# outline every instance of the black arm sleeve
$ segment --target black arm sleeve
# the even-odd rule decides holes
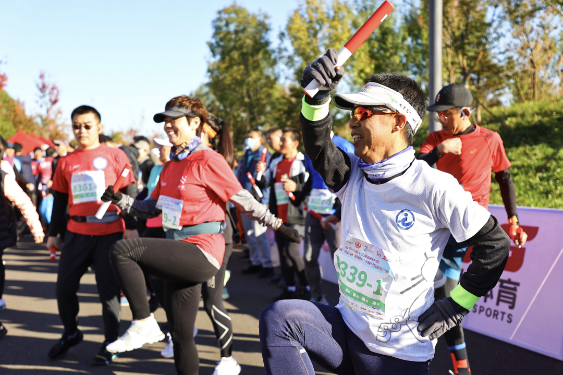
[[[437,148],[434,148],[431,152],[427,153],[419,153],[416,158],[419,160],[422,160],[426,162],[431,166],[435,164],[440,158],[437,152]]]
[[[55,237],[59,234],[65,233],[66,217],[66,210],[68,202],[68,194],[59,192],[57,191],[53,191],[53,195],[54,199],[53,203],[51,223],[49,229],[49,236]]]
[[[350,177],[351,163],[349,156],[342,150],[335,145],[330,136],[331,128],[331,119],[329,114],[324,119],[317,121],[309,121],[300,113],[300,119],[302,127],[304,146],[307,154],[311,160],[314,168],[322,177],[325,183],[332,191],[337,192],[344,186]],[[317,105],[323,103],[312,103],[310,104]],[[308,96],[306,96],[306,100],[308,103]]]
[[[343,206],[338,206],[334,214],[334,216],[336,216],[340,222],[341,220],[341,207]]]
[[[514,183],[511,177],[509,169],[508,168],[495,174],[495,178],[499,185],[502,198],[507,214],[508,218],[510,218],[517,215],[517,204],[515,188]]]
[[[14,173],[15,173],[15,177],[16,181],[21,188],[22,186],[22,189],[26,189],[26,185],[29,184],[29,183],[17,169],[14,165],[13,167]]]
[[[292,204],[297,207],[299,207],[302,202],[304,201],[307,196],[309,196],[312,189],[312,176],[309,176],[308,180],[305,183],[300,189],[298,188],[295,193],[295,197],[296,197],[295,201],[292,201]]]
[[[497,219],[492,214],[488,221],[478,233],[468,240],[469,245],[473,246],[473,250],[470,256],[472,261],[467,270],[461,276],[460,283],[463,288],[474,295],[480,297],[486,295],[497,283],[503,271],[507,261],[510,249],[510,239],[498,223]]]
[[[125,224],[126,229],[129,230],[136,230],[138,227],[137,219],[135,216],[128,214],[124,214],[123,217]],[[136,183],[131,183],[124,188],[120,189],[121,192],[126,194],[132,197],[136,196],[138,191]]]

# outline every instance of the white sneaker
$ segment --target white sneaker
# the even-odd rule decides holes
[[[160,353],[162,357],[167,358],[174,358],[174,347],[172,339],[170,333],[167,333],[169,343],[168,344]]]
[[[236,359],[235,355],[232,355],[232,357],[222,357],[215,368],[213,375],[237,375],[241,373],[241,368]]]
[[[122,337],[107,346],[106,349],[112,353],[130,351],[141,347],[146,344],[151,344],[160,341],[165,338],[165,337],[152,313],[146,321],[132,321],[131,325]]]
[[[0,310],[2,310],[6,309],[6,303],[4,299],[5,298],[0,298]]]
[[[167,333],[169,343],[168,344],[161,352],[161,356],[165,358],[174,358],[174,347],[172,339],[170,333]],[[194,327],[193,337],[196,337],[198,331],[197,327]]]

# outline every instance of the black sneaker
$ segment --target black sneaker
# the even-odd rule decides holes
[[[273,302],[276,302],[282,300],[291,299],[295,299],[299,298],[298,293],[297,291],[289,291],[286,287],[282,293],[273,299]]]
[[[50,350],[48,353],[48,357],[51,359],[59,359],[63,357],[68,351],[72,347],[77,345],[82,342],[83,338],[83,333],[79,329],[72,339],[68,339],[66,332]]]
[[[263,267],[258,276],[258,278],[269,278],[274,275],[274,271],[272,267]]]
[[[261,272],[262,268],[262,266],[260,265],[251,265],[250,267],[242,271],[242,274],[255,274]]]
[[[109,343],[106,341],[104,341],[97,354],[97,355],[93,358],[92,365],[97,366],[101,366],[108,365],[113,362],[113,360],[121,353],[112,353],[108,352],[106,348]]]
[[[0,324],[0,338],[4,337],[7,333],[8,332],[6,328],[5,327],[1,322]]]
[[[301,286],[299,289],[299,298],[305,300],[309,301],[311,299],[311,295],[310,291],[306,289],[306,287]]]

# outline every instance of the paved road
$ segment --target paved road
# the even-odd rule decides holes
[[[7,279],[4,297],[9,309],[0,312],[0,319],[10,332],[0,342],[0,374],[39,374],[44,375],[73,373],[84,374],[174,374],[173,361],[161,358],[159,353],[166,343],[160,342],[120,356],[113,365],[105,367],[91,367],[90,362],[103,340],[101,315],[93,274],[89,273],[84,276],[79,294],[80,302],[80,327],[85,334],[83,343],[71,349],[64,360],[52,361],[47,359],[46,353],[61,334],[62,328],[57,312],[56,300],[54,299],[57,263],[50,263],[47,249],[24,240],[15,248],[6,249],[4,257],[7,263]],[[235,250],[229,268],[233,271],[228,286],[231,296],[226,305],[232,317],[235,334],[234,339],[234,350],[243,369],[242,375],[263,374],[258,333],[258,318],[261,311],[280,290],[273,285],[259,281],[253,276],[244,276],[239,273],[248,264],[238,260],[241,253]],[[531,374],[554,375],[563,373],[563,362],[559,361],[468,331],[466,335],[473,373],[478,375]],[[202,375],[210,375],[219,357],[219,352],[209,319],[201,306],[196,324],[199,330],[196,340],[199,350]],[[451,367],[448,350],[441,339],[436,349],[436,356],[431,365],[430,375],[446,375]],[[329,302],[336,304],[338,297],[338,291],[336,285],[326,284]],[[131,317],[130,309],[125,306],[122,310],[122,333],[128,327]],[[164,310],[160,309],[154,314],[160,323],[165,321]],[[329,374],[319,367],[317,374]]]

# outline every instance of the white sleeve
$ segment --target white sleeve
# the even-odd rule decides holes
[[[440,186],[435,193],[435,212],[437,219],[441,222],[444,227],[448,228],[457,242],[463,242],[474,236],[487,222],[490,216],[488,211],[473,200],[471,193],[464,190],[452,176],[448,176]]]
[[[349,184],[355,173],[355,169],[358,168],[358,163],[359,157],[354,154],[341,149],[341,151],[345,152],[348,156],[350,160],[350,174],[348,180],[344,186],[337,192],[335,192],[330,189],[328,190],[335,194],[342,202]]]

